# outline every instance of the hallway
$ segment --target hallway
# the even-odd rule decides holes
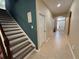
[[[0,42],[0,59],[4,57],[4,59],[79,59],[79,26],[79,7],[79,0],[10,0],[0,0],[0,28],[1,32],[0,37],[1,37]],[[61,26],[57,25],[60,23]],[[58,31],[62,31],[63,32],[58,32]],[[57,33],[53,33],[53,31],[55,32]],[[59,18],[60,20],[57,19]],[[61,20],[62,22],[59,21]],[[58,30],[57,32],[55,31]],[[64,20],[63,18],[64,16]]]
[[[49,40],[45,42],[45,45],[44,43],[39,52],[40,53],[34,53],[28,58],[31,59],[74,59],[75,58],[73,54],[72,50],[68,41],[66,38],[66,37],[63,33],[57,32],[55,34],[48,38],[51,38]]]

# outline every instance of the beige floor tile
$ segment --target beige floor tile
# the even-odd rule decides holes
[[[50,40],[46,41],[40,49],[40,50],[37,54],[37,52],[32,54],[28,59],[73,59],[73,58],[72,54],[68,45],[68,43],[66,39],[64,34],[62,33],[57,32],[57,34],[56,32],[53,36],[52,34],[52,37],[50,37],[49,36]]]

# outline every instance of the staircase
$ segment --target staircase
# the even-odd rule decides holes
[[[22,29],[14,19],[10,16],[6,10],[1,10],[0,8],[0,24],[4,33],[2,34],[7,38],[4,38],[5,44],[7,50],[7,54],[9,58],[7,59],[27,59],[28,56],[32,54],[35,50],[36,49],[35,46],[28,36]],[[8,43],[5,42],[9,41],[8,42]]]

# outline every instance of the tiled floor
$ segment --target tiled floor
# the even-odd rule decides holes
[[[53,36],[52,34],[52,37],[48,37],[51,39],[47,41],[46,40],[45,45],[44,43],[42,47],[41,47],[39,52],[37,54],[37,52],[32,54],[28,59],[74,59],[74,57],[73,52],[70,45],[69,44],[68,40],[67,40],[65,35],[62,33],[57,32],[57,34],[56,32]]]

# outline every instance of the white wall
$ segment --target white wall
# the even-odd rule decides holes
[[[2,9],[6,9],[5,6],[5,0],[0,0],[0,8]]]
[[[71,8],[72,13],[71,22],[70,34],[69,39],[71,44],[73,48],[74,55],[76,56],[76,59],[79,59],[79,0],[74,0],[74,2]]]
[[[40,36],[40,34],[43,34],[42,32],[39,32],[39,29],[40,29],[39,23],[42,24],[40,23],[40,14],[44,15],[45,16],[45,24],[47,25],[45,26],[46,28],[45,28],[45,31],[46,31],[46,38],[44,39],[44,41],[47,40],[49,38],[49,36],[53,34],[52,30],[53,31],[53,27],[55,26],[53,25],[54,23],[53,22],[55,21],[53,20],[51,13],[48,8],[46,7],[46,5],[42,2],[42,0],[36,0],[37,30],[38,31],[38,44],[40,48],[43,43],[40,43],[43,40],[43,37],[40,38],[39,36]],[[51,34],[52,33],[52,34]]]

